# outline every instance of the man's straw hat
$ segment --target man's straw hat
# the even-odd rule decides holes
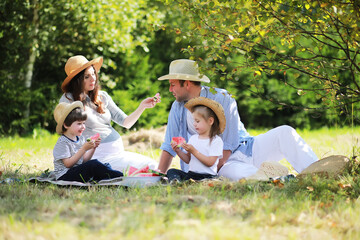
[[[209,83],[210,79],[206,76],[205,75],[201,75],[198,70],[198,66],[196,62],[192,60],[186,59],[179,59],[171,62],[170,65],[169,70],[169,74],[159,77],[158,80],[176,79],[180,80],[184,80],[197,81]]]
[[[200,105],[206,106],[213,110],[219,120],[219,125],[221,134],[225,129],[226,125],[226,120],[224,110],[222,106],[222,105],[215,101],[208,98],[202,97],[198,97],[190,100],[184,106],[192,112],[193,107]]]
[[[320,175],[336,177],[344,173],[349,165],[350,161],[350,159],[345,156],[339,155],[333,155],[319,160],[313,163],[301,172],[297,177],[303,177],[307,175]]]
[[[88,61],[85,57],[81,55],[77,55],[77,56],[70,57],[67,61],[65,65],[65,71],[67,75],[66,79],[62,82],[61,88],[65,93],[67,84],[72,80],[73,76],[74,77],[83,70],[89,67],[89,66],[93,65],[97,73],[99,71],[101,67],[103,62],[103,58],[101,57],[96,58],[90,61]]]
[[[62,127],[64,122],[66,118],[73,109],[78,108],[82,108],[83,110],[83,103],[80,101],[75,101],[71,103],[62,102],[60,103],[55,107],[54,114],[55,121],[57,122],[56,131],[58,134],[62,134]]]

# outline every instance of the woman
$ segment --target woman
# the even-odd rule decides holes
[[[82,135],[87,138],[99,133],[102,140],[93,157],[103,163],[109,163],[112,168],[119,171],[124,172],[128,166],[132,166],[138,168],[148,165],[152,169],[157,168],[157,163],[150,158],[136,153],[129,152],[124,150],[122,139],[118,132],[111,126],[111,120],[128,129],[133,126],[146,108],[153,108],[160,99],[151,97],[144,99],[133,113],[127,115],[117,106],[109,95],[105,92],[100,90],[98,74],[103,62],[103,58],[101,57],[88,61],[84,56],[78,55],[69,58],[65,66],[65,71],[67,75],[61,87],[64,93],[59,102],[66,102],[70,103],[74,101],[81,101],[84,105],[88,117],[85,123],[86,129]]]

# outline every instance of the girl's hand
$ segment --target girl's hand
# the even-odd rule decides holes
[[[193,153],[195,149],[193,146],[194,145],[189,144],[184,142],[185,143],[182,143],[181,147],[187,151],[189,153]]]
[[[177,152],[179,148],[177,144],[178,143],[172,142],[171,141],[171,146],[174,151]]]

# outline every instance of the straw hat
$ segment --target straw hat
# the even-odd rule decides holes
[[[338,176],[345,172],[346,169],[350,162],[350,159],[345,156],[339,155],[333,155],[319,160],[313,163],[302,171],[297,177],[303,177],[310,174],[310,175],[317,174],[328,176],[328,177],[333,176]]]
[[[273,161],[266,161],[261,164],[260,167],[256,173],[246,178],[248,180],[254,180],[267,181],[271,178],[284,176],[288,175],[288,171],[289,172],[287,167],[277,162]]]
[[[213,110],[219,120],[219,125],[221,134],[225,129],[226,124],[226,120],[225,115],[222,105],[215,101],[208,98],[203,97],[199,97],[189,100],[184,106],[192,112],[193,107],[200,105],[206,106]]]
[[[55,107],[54,114],[55,121],[57,122],[56,131],[58,134],[62,134],[62,127],[64,122],[66,118],[73,109],[78,108],[83,108],[83,103],[80,101],[75,101],[71,103],[62,102],[60,103]]]
[[[197,81],[209,83],[210,79],[206,76],[205,75],[201,75],[198,70],[198,66],[196,62],[192,60],[186,59],[179,59],[171,62],[170,65],[169,70],[169,74],[159,77],[158,80],[176,79],[180,80],[184,80]]]
[[[62,82],[61,89],[65,92],[67,84],[71,81],[73,77],[74,77],[83,70],[92,65],[93,65],[97,73],[99,71],[101,67],[103,62],[103,58],[101,57],[96,58],[90,61],[88,61],[85,57],[81,55],[77,55],[77,56],[70,57],[67,61],[65,65],[65,71],[67,75],[66,79]]]

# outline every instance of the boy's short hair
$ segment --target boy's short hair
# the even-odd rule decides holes
[[[87,115],[85,111],[84,111],[80,108],[76,108],[72,110],[65,119],[63,124],[62,127],[62,131],[64,132],[66,131],[66,127],[65,129],[64,125],[69,126],[71,126],[72,123],[76,121],[85,121],[87,119]]]

